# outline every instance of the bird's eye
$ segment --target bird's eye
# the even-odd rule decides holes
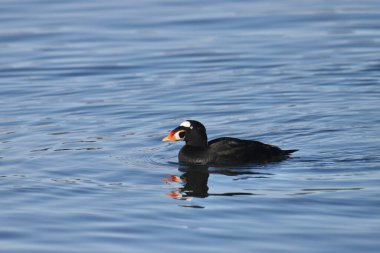
[[[177,140],[180,140],[184,138],[185,136],[185,131],[183,130],[176,132],[175,135],[174,135]]]

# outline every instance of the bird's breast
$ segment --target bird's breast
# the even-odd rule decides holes
[[[209,164],[210,160],[210,157],[209,152],[207,148],[194,147],[188,146],[184,146],[180,151],[178,156],[179,160],[179,162],[183,164],[200,165],[205,165]]]

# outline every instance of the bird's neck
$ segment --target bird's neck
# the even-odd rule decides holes
[[[187,146],[196,147],[206,148],[208,147],[207,138],[205,139],[201,138],[203,139],[195,139],[187,141],[186,140],[186,144]]]

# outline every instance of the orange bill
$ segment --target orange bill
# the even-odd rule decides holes
[[[184,132],[184,130],[181,130],[177,131],[171,131],[166,137],[161,140],[164,141],[174,141],[181,140],[181,139],[178,135],[179,133]]]

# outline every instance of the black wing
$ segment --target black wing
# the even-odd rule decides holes
[[[208,143],[210,149],[216,156],[216,163],[238,163],[261,162],[266,162],[271,161],[284,155],[287,155],[279,147],[262,143],[262,142],[250,140],[243,140],[235,138],[228,137],[224,137],[213,140]]]

